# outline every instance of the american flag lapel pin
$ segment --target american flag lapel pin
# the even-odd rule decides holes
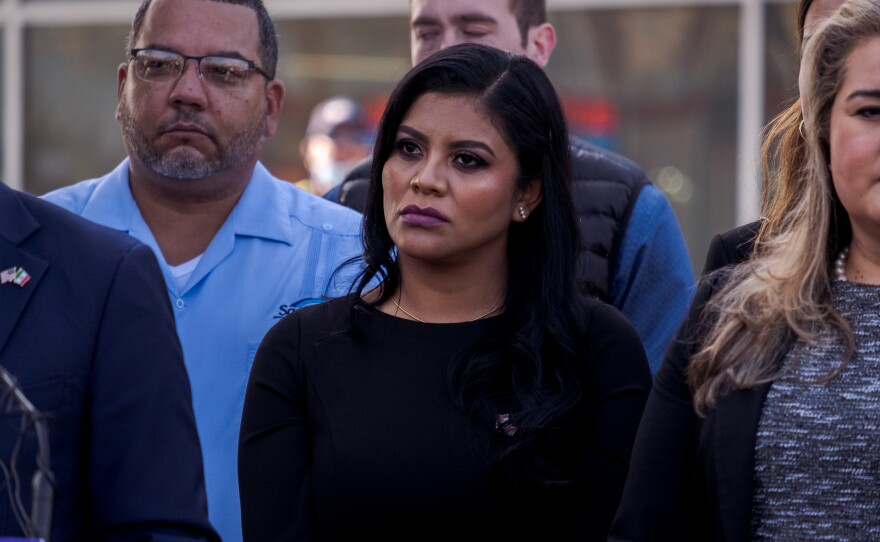
[[[17,285],[20,287],[24,287],[31,278],[29,274],[22,267],[12,267],[0,272],[0,284],[5,284],[9,283]]]

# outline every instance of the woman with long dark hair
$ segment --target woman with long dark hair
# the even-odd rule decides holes
[[[575,271],[578,237],[568,186],[568,137],[559,100],[544,72],[529,59],[480,45],[469,44],[447,48],[411,69],[392,93],[378,130],[364,228],[364,271],[350,296],[296,312],[275,325],[260,346],[250,378],[240,437],[240,482],[246,540],[348,540],[376,536],[382,539],[493,539],[604,540],[627,473],[629,452],[651,382],[643,348],[631,325],[611,306],[579,297]]]

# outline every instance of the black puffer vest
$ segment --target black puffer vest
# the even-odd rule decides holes
[[[638,195],[648,181],[642,169],[629,159],[576,138],[572,138],[571,156],[572,170],[572,196],[582,242],[579,276],[584,291],[605,301],[610,301],[612,275],[622,238]],[[337,190],[338,198],[337,202],[360,212],[364,209],[370,177],[371,161],[367,159],[350,172]]]

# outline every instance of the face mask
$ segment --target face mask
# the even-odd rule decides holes
[[[344,178],[360,161],[349,161],[339,162],[323,161],[319,164],[316,164],[310,171],[310,176],[312,181],[328,190],[339,184]]]

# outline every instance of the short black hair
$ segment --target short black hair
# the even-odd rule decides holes
[[[274,78],[276,73],[278,60],[278,47],[277,32],[273,21],[261,0],[209,0],[216,2],[245,6],[251,9],[256,13],[258,21],[260,42],[260,57],[261,67],[270,77]],[[134,18],[131,30],[127,38],[125,52],[126,58],[134,46],[144,22],[145,15],[153,0],[144,0],[138,9]]]
[[[531,28],[547,22],[546,8],[546,4],[545,0],[509,0],[509,8],[516,20],[520,32],[523,48],[527,45],[528,32]]]

